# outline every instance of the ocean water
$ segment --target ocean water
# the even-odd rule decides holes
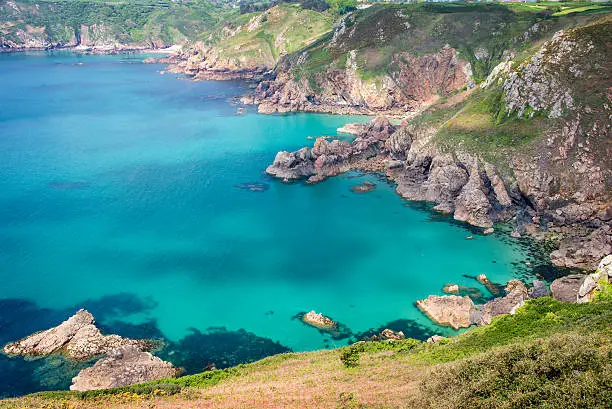
[[[339,126],[362,118],[310,114],[258,115],[252,108],[238,116],[234,98],[245,93],[247,85],[239,82],[193,82],[160,73],[162,66],[141,64],[141,56],[85,56],[59,53],[0,54],[0,330],[2,344],[57,324],[80,308],[89,308],[105,332],[164,339],[166,345],[158,354],[194,373],[210,363],[222,367],[289,350],[300,351],[337,347],[359,338],[369,331],[390,326],[422,339],[434,333],[450,334],[454,331],[434,325],[414,307],[415,300],[439,293],[446,283],[456,283],[486,291],[472,277],[482,272],[499,284],[526,272],[519,266],[530,257],[527,250],[500,235],[481,236],[422,205],[407,203],[394,193],[394,187],[375,175],[351,172],[316,185],[286,184],[268,178],[263,171],[279,150],[293,150],[313,143],[312,136],[335,135]],[[0,356],[0,397],[41,390],[67,388],[73,375],[85,364],[67,362],[60,357],[31,361]],[[312,308],[344,324],[352,336],[338,339],[301,323],[295,316]],[[378,184],[373,192],[353,194],[350,187],[368,180]]]

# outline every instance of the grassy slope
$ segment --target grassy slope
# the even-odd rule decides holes
[[[560,303],[548,298],[530,301],[514,315],[499,317],[489,326],[475,329],[437,346],[416,341],[358,343],[339,350],[284,354],[268,358],[252,364],[139,386],[83,393],[58,392],[44,393],[0,403],[1,408],[97,408],[120,407],[126,408],[245,407],[272,408],[281,407],[304,408],[414,407],[425,408],[556,407],[579,408],[604,408],[611,400],[612,364],[612,302],[609,296],[596,302],[581,305]]]
[[[403,52],[419,55],[438,51],[447,44],[459,51],[460,57],[470,62],[476,82],[482,81],[494,66],[501,61],[505,50],[513,50],[519,53],[530,48],[533,44],[548,38],[558,29],[579,23],[585,14],[610,11],[612,7],[599,4],[580,3],[581,8],[572,3],[559,3],[549,10],[547,4],[530,5],[516,4],[476,4],[456,3],[446,4],[427,3],[423,4],[402,4],[378,5],[355,12],[344,20],[344,29],[338,30],[334,41],[331,33],[305,50],[310,57],[303,63],[297,64],[301,52],[286,58],[283,65],[285,69],[289,69],[299,78],[332,68],[344,68],[347,60],[347,53],[353,49],[356,53],[357,69],[363,79],[371,79],[392,73],[398,69],[392,62],[392,55]],[[553,15],[555,10],[564,10],[557,16]],[[529,30],[538,22],[538,30]]]
[[[294,52],[309,45],[332,28],[333,19],[329,14],[304,9],[295,4],[282,4],[263,12],[238,15],[226,21],[222,25],[234,31],[234,35],[227,36],[220,34],[222,26],[217,28],[209,41],[219,52],[221,56],[237,61],[254,63],[271,67],[275,65],[281,55]]]
[[[516,113],[507,110],[501,85],[494,85],[486,89],[477,89],[464,99],[454,97],[455,102],[450,102],[453,97],[441,99],[413,121],[417,124],[439,128],[434,141],[443,149],[452,150],[458,149],[479,154],[490,162],[503,167],[511,155],[529,154],[538,148],[542,136],[564,124],[575,117],[579,111],[584,129],[589,129],[596,120],[605,123],[607,115],[603,108],[607,98],[605,92],[610,85],[610,57],[608,50],[612,33],[612,19],[610,14],[601,13],[590,17],[596,20],[574,30],[576,39],[586,44],[593,44],[596,52],[589,54],[589,61],[579,62],[584,74],[578,78],[570,75],[567,79],[560,75],[561,87],[570,91],[577,109],[565,113],[561,118],[553,119],[548,118],[548,112],[529,112],[519,118]],[[596,147],[595,152],[605,152],[606,141],[601,141],[593,134],[591,143]],[[539,42],[524,51],[523,55],[528,56],[541,46]],[[556,65],[556,70],[561,73],[570,70],[561,65]],[[514,64],[515,70],[520,70],[520,56]]]

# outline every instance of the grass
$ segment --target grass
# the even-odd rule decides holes
[[[605,295],[600,300],[587,304],[560,303],[550,298],[529,301],[513,315],[498,317],[489,326],[476,328],[440,344],[429,344],[410,339],[402,341],[361,342],[338,350],[283,354],[238,367],[125,388],[82,393],[68,392],[48,392],[0,402],[0,409],[35,408],[57,409],[76,408],[234,408],[247,407],[270,408],[284,407],[301,408],[375,407],[464,408],[580,407],[603,408],[610,401],[612,320],[612,301]]]

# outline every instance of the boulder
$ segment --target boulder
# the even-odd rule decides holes
[[[82,370],[73,380],[69,390],[78,391],[84,391],[117,387],[147,382],[163,378],[169,378],[178,376],[181,370],[147,352],[143,352],[134,346],[124,346],[109,351],[106,357],[98,361],[94,366]]]
[[[433,335],[426,340],[427,343],[431,343],[436,344],[441,342],[441,341],[446,339],[446,337],[441,336],[437,335]]]
[[[608,282],[612,282],[612,254],[603,258],[600,262],[598,266],[598,271],[601,275],[601,279],[606,281]]]
[[[450,294],[455,294],[459,293],[459,286],[456,284],[448,284],[444,286],[443,291],[444,292]]]
[[[578,294],[586,278],[586,275],[574,274],[559,278],[553,281],[550,287],[553,296],[556,300],[564,302],[578,302]]]
[[[533,280],[533,285],[531,289],[529,291],[529,298],[539,298],[548,296],[550,293],[546,285],[543,281],[539,280]]]
[[[439,296],[431,295],[426,299],[417,301],[415,305],[431,319],[440,325],[447,325],[456,329],[469,327],[472,323],[471,318],[472,311],[475,309],[475,305],[470,298],[466,296],[462,297],[453,295],[449,296]]]
[[[56,327],[34,334],[16,342],[8,344],[3,348],[3,352],[9,355],[44,356],[63,350],[70,359],[86,359],[101,355],[117,347],[129,345],[141,349],[149,349],[154,345],[148,340],[137,340],[125,338],[115,335],[104,336],[94,324],[94,318],[88,311],[81,309],[74,315]]]

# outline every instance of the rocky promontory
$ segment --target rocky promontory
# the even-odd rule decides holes
[[[117,335],[103,335],[95,325],[94,318],[88,311],[81,309],[74,315],[56,327],[34,334],[16,342],[8,344],[3,348],[3,352],[8,355],[21,355],[33,357],[42,357],[57,353],[63,353],[70,359],[83,360],[92,358],[103,357],[92,367],[84,369],[73,379],[71,390],[82,391],[115,387],[150,381],[157,379],[177,376],[182,370],[146,352],[156,346],[152,341],[124,338]]]
[[[151,349],[154,345],[150,340],[137,340],[125,338],[117,335],[103,335],[95,325],[94,317],[87,310],[79,310],[76,314],[56,327],[34,334],[16,342],[8,344],[2,349],[4,353],[10,355],[20,355],[38,357],[46,356],[58,352],[63,352],[68,357],[74,359],[86,359],[102,355],[116,348],[126,346],[132,346],[141,350]]]

